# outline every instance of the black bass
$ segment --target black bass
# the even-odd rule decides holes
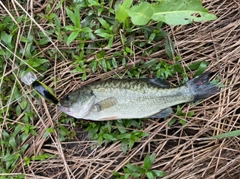
[[[219,92],[219,88],[209,82],[209,78],[210,72],[206,72],[201,75],[186,82],[186,84],[175,88],[169,88],[169,84],[165,80],[157,79],[108,79],[110,80],[96,82],[86,85],[62,98],[60,101],[59,109],[63,112],[73,117],[78,118],[99,121],[122,119],[141,118],[161,118],[169,116],[172,112],[171,106],[206,98]]]

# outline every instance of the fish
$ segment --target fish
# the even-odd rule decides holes
[[[103,121],[123,119],[158,118],[164,118],[170,116],[172,113],[172,108],[170,107],[183,103],[191,102],[207,98],[218,93],[220,89],[209,81],[211,72],[207,71],[202,74],[188,81],[183,85],[171,88],[169,83],[165,80],[157,78],[131,79],[110,79],[103,81],[97,81],[83,86],[75,91],[70,93],[61,99],[60,100],[58,108],[63,112],[75,118],[96,121]]]

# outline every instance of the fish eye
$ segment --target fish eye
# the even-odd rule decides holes
[[[67,100],[70,100],[70,95],[68,95],[64,98]]]

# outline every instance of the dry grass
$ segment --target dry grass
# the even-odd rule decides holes
[[[24,173],[27,178],[36,178],[40,179],[53,178],[66,178],[70,179],[77,178],[111,178],[113,171],[118,171],[127,163],[141,165],[146,153],[156,153],[157,156],[152,168],[166,171],[167,175],[165,179],[172,178],[190,179],[201,178],[235,179],[240,178],[240,139],[236,137],[219,140],[208,137],[226,132],[239,129],[240,81],[240,2],[236,0],[205,0],[204,5],[219,17],[216,21],[204,23],[195,23],[191,25],[174,27],[168,27],[164,30],[169,32],[170,38],[174,40],[177,52],[183,58],[181,66],[186,66],[193,62],[206,60],[211,63],[208,68],[221,78],[221,83],[225,86],[217,96],[202,101],[196,106],[192,104],[185,104],[182,108],[184,112],[195,111],[195,116],[187,119],[187,124],[183,126],[179,125],[168,127],[167,122],[160,120],[149,120],[144,122],[144,131],[151,134],[138,142],[130,152],[123,154],[120,142],[98,148],[95,142],[88,139],[85,130],[76,128],[78,134],[73,141],[59,143],[57,131],[49,139],[43,138],[44,129],[55,125],[54,121],[59,119],[60,112],[52,106],[44,103],[40,106],[26,95],[38,116],[38,121],[35,125],[38,135],[30,137],[25,143],[31,144],[24,155],[29,157],[42,151],[57,155],[57,158],[44,161],[34,161],[28,166],[23,166],[23,159],[17,162],[19,167],[15,169],[15,173]],[[53,65],[44,75],[49,75],[44,82],[54,88],[60,97],[84,84],[80,82],[81,78],[77,75],[70,74],[72,67],[69,61],[63,57],[61,62],[54,59],[49,59]],[[17,14],[26,13],[30,15],[44,9],[46,4],[37,6],[32,9],[26,6],[21,11],[16,0],[5,2],[0,2],[2,15],[11,15],[11,11],[16,11]],[[106,73],[98,72],[89,76],[87,83],[105,77],[110,77],[117,74],[124,74],[126,70],[123,66],[118,69]],[[17,77],[19,72],[14,61],[19,60],[15,55],[15,59],[8,59],[3,76],[13,74]],[[142,49],[133,48],[137,56],[128,59],[128,68],[144,59],[140,59]],[[53,40],[51,46],[41,50],[41,54],[50,49],[56,49],[60,52],[68,48]],[[107,55],[111,56],[112,52],[121,48],[121,41],[114,43],[112,49],[106,49]],[[42,32],[48,26],[41,22],[35,22],[32,17],[32,25],[37,25]],[[166,57],[164,50],[151,55],[156,58],[162,58]],[[57,86],[52,82],[52,76],[60,81]],[[19,122],[23,114],[15,118],[14,123]],[[25,27],[19,27],[19,38]],[[94,60],[94,55],[87,57],[89,61]],[[16,8],[10,11],[6,11],[10,6]],[[168,121],[179,116],[172,115]],[[23,91],[29,91],[26,87],[22,86]],[[16,48],[26,48],[16,44]],[[172,79],[176,85],[178,80]],[[93,145],[97,147],[91,151]],[[16,83],[20,83],[16,77]],[[6,105],[1,104],[1,108]],[[50,145],[47,140],[51,140]]]

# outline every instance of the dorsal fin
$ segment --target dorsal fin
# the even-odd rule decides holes
[[[164,88],[170,88],[170,83],[166,80],[159,78],[144,78],[143,80],[157,86],[157,87]]]

